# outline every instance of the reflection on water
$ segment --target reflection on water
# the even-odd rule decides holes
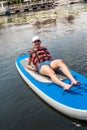
[[[20,76],[19,76],[15,66],[15,61],[16,57],[22,53],[26,53],[29,48],[30,50],[31,46],[31,42],[32,36],[36,34],[40,36],[42,40],[42,44],[46,46],[50,51],[53,57],[56,58],[60,58],[64,60],[70,68],[72,68],[77,71],[87,76],[87,12],[81,12],[79,15],[74,18],[72,23],[66,22],[68,21],[64,18],[60,20],[56,19],[56,24],[51,23],[49,26],[48,21],[45,21],[48,23],[44,25],[46,26],[41,26],[40,28],[36,28],[36,27],[32,25],[12,26],[8,28],[7,26],[5,29],[0,29],[0,126],[1,130],[30,130],[28,129],[36,130],[34,129],[43,130],[59,130],[61,129],[70,130],[71,127],[73,130],[77,130],[78,128],[82,130],[86,130],[87,128],[87,122],[81,122],[67,118],[61,114],[57,112],[57,113],[52,109],[49,107],[32,92],[23,81]]]

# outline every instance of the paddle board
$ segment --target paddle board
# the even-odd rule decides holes
[[[63,90],[63,88],[55,84],[47,77],[41,75],[36,72],[32,71],[28,69],[27,70],[27,66],[28,54],[23,54],[25,55],[18,56],[16,59],[16,66],[19,73],[24,80],[35,93],[39,96],[47,103],[55,109],[64,114],[72,118],[83,120],[87,120],[87,77],[86,77],[71,69],[70,70],[72,74],[75,78],[81,82],[81,84],[77,86],[74,86],[70,89],[66,91]],[[59,77],[65,82],[66,83],[70,83],[69,79],[68,78],[64,78],[64,76]],[[59,76],[59,74],[57,75]]]

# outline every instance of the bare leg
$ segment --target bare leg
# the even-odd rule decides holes
[[[52,69],[59,68],[61,68],[61,70],[71,81],[72,86],[73,84],[76,85],[81,83],[78,81],[73,77],[65,63],[61,60],[55,60],[51,62],[51,65]]]
[[[63,90],[65,90],[69,89],[72,85],[73,84],[68,84],[61,81],[58,77],[54,71],[55,70],[51,70],[53,69],[47,65],[43,65],[40,70],[40,73],[43,75],[49,76],[54,83],[58,85],[59,85],[65,89]]]

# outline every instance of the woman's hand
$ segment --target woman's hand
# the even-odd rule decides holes
[[[32,69],[33,71],[37,71],[37,68],[36,67],[32,67]]]
[[[33,66],[29,65],[27,65],[27,68],[33,71],[37,71],[37,68]]]

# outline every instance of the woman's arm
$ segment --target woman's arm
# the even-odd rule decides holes
[[[31,65],[31,57],[29,57],[28,60],[27,64],[27,68],[34,71],[37,71],[37,68]]]

